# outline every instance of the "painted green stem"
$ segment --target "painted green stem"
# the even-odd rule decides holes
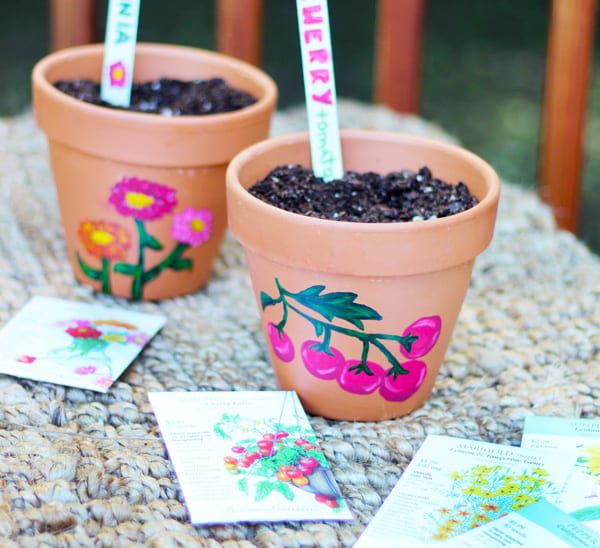
[[[166,258],[158,264],[143,274],[142,278],[144,284],[156,278],[165,269],[174,267],[180,260],[185,251],[190,247],[189,244],[181,242],[177,244]],[[190,268],[191,266],[191,262],[189,267],[186,261],[184,268]]]
[[[133,278],[131,296],[133,300],[141,300],[143,289],[143,279],[145,259],[145,252],[146,232],[143,221],[139,219],[135,219],[135,223],[138,231],[139,241],[139,253],[137,266],[133,274]]]
[[[102,282],[102,292],[106,294],[111,294],[111,282],[110,280],[111,264],[110,260],[106,258],[102,258],[101,278]]]
[[[409,352],[416,337],[410,335],[405,337],[396,335],[381,333],[368,333],[353,329],[340,326],[315,318],[288,301],[294,298],[295,294],[284,289],[276,278],[276,282],[279,292],[279,297],[270,304],[276,304],[280,302],[283,306],[283,319],[276,325],[279,331],[283,330],[288,318],[289,310],[291,310],[311,323],[316,329],[319,325],[324,333],[324,338],[320,346],[330,355],[330,340],[332,331],[358,339],[363,343],[363,350],[361,358],[361,363],[351,368],[358,373],[362,371],[369,375],[374,375],[366,364],[370,345],[377,347],[392,367],[388,374],[395,376],[410,373],[398,361],[381,340],[395,341],[402,345]]]

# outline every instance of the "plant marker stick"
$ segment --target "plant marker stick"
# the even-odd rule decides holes
[[[340,138],[331,40],[327,0],[297,0],[298,24],[309,129],[312,165],[315,175],[329,181],[343,177],[344,173]]]
[[[103,100],[116,106],[129,107],[130,103],[135,55],[135,49],[139,16],[140,0],[110,0],[108,9],[100,94]]]

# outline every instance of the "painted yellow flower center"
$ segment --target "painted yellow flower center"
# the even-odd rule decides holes
[[[106,231],[102,230],[96,230],[91,233],[90,237],[93,242],[98,245],[105,246],[110,244],[114,241],[114,236],[110,233]]]
[[[123,69],[119,67],[119,68],[114,69],[113,74],[113,78],[116,80],[121,80],[123,77]]]
[[[123,335],[119,334],[106,334],[101,338],[105,341],[110,342],[123,342],[125,341],[125,337]]]
[[[191,222],[191,227],[194,232],[201,232],[205,229],[205,224],[202,220],[196,219]]]
[[[134,192],[128,192],[125,197],[126,203],[131,207],[135,209],[142,209],[150,206],[154,203],[155,199],[152,197],[146,194]]]

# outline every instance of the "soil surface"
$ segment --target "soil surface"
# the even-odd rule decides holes
[[[185,81],[163,78],[156,80],[133,84],[132,88],[131,103],[129,108],[118,107],[104,101],[100,97],[100,84],[89,80],[71,80],[59,81],[54,84],[57,89],[77,99],[100,106],[170,116],[203,115],[222,113],[234,111],[241,109],[255,103],[257,99],[249,93],[229,86],[225,81],[219,78],[204,80]]]
[[[263,201],[282,209],[308,216],[332,220],[370,223],[420,221],[450,216],[469,209],[479,202],[471,193],[465,183],[450,184],[435,178],[427,167],[422,167],[418,172],[404,170],[383,175],[371,172],[363,173],[347,172],[342,179],[326,183],[309,169],[298,165],[276,167],[266,177],[249,188],[250,193]]]

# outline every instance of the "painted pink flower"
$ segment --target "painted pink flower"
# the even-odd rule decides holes
[[[171,231],[172,237],[177,241],[188,244],[192,246],[197,246],[203,244],[210,238],[212,227],[212,213],[207,209],[196,210],[189,206],[182,212],[174,216]]]
[[[97,370],[98,369],[94,366],[83,366],[75,368],[74,372],[79,375],[87,375],[94,374]]]
[[[126,68],[122,61],[120,61],[110,65],[109,69],[109,73],[110,81],[111,86],[122,87],[125,85],[126,77]]]
[[[113,383],[114,381],[115,380],[110,377],[101,377],[95,380],[95,384],[101,387],[106,388],[110,387]]]
[[[176,191],[170,187],[157,183],[141,179],[135,178],[125,178],[113,186],[109,200],[121,215],[127,216],[146,221],[156,220],[171,212],[177,205]]]
[[[28,355],[21,355],[16,358],[18,362],[26,364],[30,364],[36,361],[37,359],[36,357]]]
[[[146,334],[142,333],[135,333],[137,334],[129,335],[127,338],[127,342],[135,344],[139,346],[143,346],[148,343],[149,339],[149,338]]]

